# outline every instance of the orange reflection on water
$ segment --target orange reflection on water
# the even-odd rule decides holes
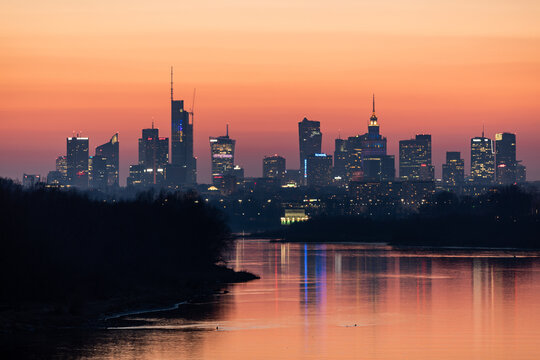
[[[540,337],[540,260],[537,253],[471,252],[458,251],[424,252],[397,251],[386,247],[375,247],[356,245],[286,244],[241,240],[232,254],[230,264],[239,269],[246,269],[261,275],[261,279],[243,284],[232,285],[228,294],[221,295],[213,301],[182,307],[177,312],[137,315],[150,322],[131,330],[123,329],[109,330],[93,336],[92,345],[83,346],[83,354],[89,358],[222,359],[536,359]]]

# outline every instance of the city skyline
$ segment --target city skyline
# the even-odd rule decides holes
[[[387,153],[397,155],[398,140],[411,138],[417,133],[430,133],[433,138],[433,157],[437,178],[447,151],[460,151],[468,165],[469,138],[480,135],[483,123],[490,138],[500,131],[518,134],[518,157],[529,166],[529,179],[540,179],[537,138],[540,131],[538,96],[540,92],[540,27],[537,20],[540,7],[537,1],[499,2],[493,7],[477,1],[460,1],[445,5],[424,1],[363,3],[341,0],[333,6],[299,0],[291,4],[261,1],[251,5],[237,0],[225,6],[214,1],[188,4],[161,0],[153,4],[118,2],[114,6],[99,0],[88,4],[58,2],[4,2],[1,6],[3,17],[0,28],[5,36],[0,46],[4,55],[0,83],[0,167],[3,176],[19,177],[30,170],[44,174],[53,164],[50,160],[63,151],[63,139],[75,130],[91,137],[91,147],[105,142],[117,130],[123,140],[120,174],[127,174],[129,164],[137,163],[137,139],[141,128],[150,127],[152,116],[163,133],[170,129],[169,66],[175,66],[175,96],[190,105],[193,89],[197,87],[195,155],[203,161],[209,152],[206,139],[229,122],[238,142],[237,162],[245,167],[248,177],[260,174],[260,158],[276,152],[273,138],[284,139],[280,152],[292,165],[298,161],[293,127],[304,117],[321,122],[324,152],[331,152],[334,138],[362,133],[370,111],[370,94],[377,94],[378,114],[389,142]],[[203,181],[209,182],[210,163],[196,164]],[[190,15],[179,23],[176,14]]]
[[[347,137],[343,140],[341,132],[338,133],[338,138],[333,139],[335,148],[326,150],[321,145],[321,137],[324,144],[324,140],[323,131],[319,130],[322,128],[321,123],[322,122],[309,120],[304,116],[303,120],[298,122],[298,130],[300,149],[300,157],[299,161],[301,164],[302,152],[306,158],[309,154],[302,147],[305,140],[302,140],[306,137],[311,138],[311,126],[315,130],[318,138],[312,146],[316,146],[312,150],[311,154],[317,153],[326,154],[337,154],[335,152],[338,148],[337,141],[344,143],[338,147],[348,147],[349,145],[350,149],[345,149],[344,155],[347,156],[347,152],[352,155],[357,151],[360,157],[358,160],[361,171],[368,171],[364,174],[361,174],[361,177],[371,178],[373,176],[368,174],[371,170],[366,169],[362,170],[362,164],[366,161],[365,157],[373,158],[373,160],[377,159],[379,162],[377,166],[377,170],[374,167],[372,171],[380,171],[382,165],[380,155],[384,158],[389,158],[394,165],[389,165],[396,169],[394,170],[389,168],[390,173],[394,173],[396,179],[403,179],[407,180],[422,179],[426,180],[430,179],[434,180],[435,179],[444,180],[443,168],[447,162],[447,156],[449,152],[456,152],[452,150],[445,150],[445,161],[440,164],[438,170],[436,164],[432,165],[433,152],[431,142],[431,134],[421,134],[417,133],[415,136],[416,140],[401,139],[397,141],[399,145],[397,156],[393,154],[387,154],[387,138],[379,134],[380,130],[379,129],[380,125],[375,110],[375,95],[372,93],[372,110],[371,115],[367,124],[368,133],[363,134],[361,129],[358,134]],[[425,160],[417,160],[423,162],[428,161],[428,164],[422,164],[422,166],[428,166],[427,171],[429,172],[422,175],[410,178],[408,176],[402,174],[404,165],[406,166],[407,157],[404,157],[403,149],[401,149],[402,144],[418,141],[424,138],[428,139],[429,146],[427,156]],[[152,181],[146,185],[151,183],[158,184],[165,186],[193,185],[196,183],[215,183],[215,180],[212,180],[212,176],[209,176],[210,181],[205,181],[200,179],[205,179],[205,174],[200,175],[200,171],[197,170],[197,157],[194,158],[192,168],[193,175],[196,176],[196,182],[191,181],[186,177],[188,173],[185,170],[178,174],[179,162],[173,162],[171,159],[175,150],[173,143],[167,146],[168,151],[167,156],[168,157],[167,166],[165,166],[165,163],[161,166],[163,174],[168,171],[164,168],[167,167],[170,174],[166,182],[158,181]],[[174,138],[173,134],[179,126],[178,124],[189,125],[188,136],[189,141],[187,144],[183,144],[184,147],[193,148],[194,137],[195,139],[197,137],[193,129],[193,119],[194,115],[193,106],[189,111],[184,109],[184,100],[174,100],[173,95],[172,68],[171,66],[171,121],[170,119],[171,129],[170,138]],[[511,136],[512,141],[511,146],[508,142],[507,148],[509,145],[513,150],[513,161],[516,161],[517,146],[516,145],[516,134],[497,132],[492,139],[486,136],[486,139],[490,139],[493,144],[489,146],[493,151],[493,158],[495,155],[495,139],[501,140],[503,136]],[[143,168],[139,169],[130,164],[126,176],[120,175],[120,186],[133,184],[133,176],[134,172],[142,172]],[[90,153],[89,150],[91,148],[90,143],[90,139],[88,136],[82,137],[79,131],[75,137],[75,132],[73,137],[67,137],[68,145],[68,154],[70,139],[84,139],[85,143],[86,152]],[[485,124],[482,129],[482,137],[471,137],[471,146],[469,149],[470,156],[476,138],[484,139]],[[471,163],[464,162],[465,177],[471,176]],[[155,124],[155,120],[152,118],[152,128],[142,129],[144,135],[145,131],[159,131],[159,128]],[[246,177],[264,177],[264,170],[260,174],[250,175],[254,173],[249,168]],[[42,174],[31,171],[25,171],[21,179],[28,174],[35,174],[40,176],[43,178],[47,178]],[[140,143],[143,139],[139,138],[139,148],[138,152],[139,164],[141,164],[141,152]],[[226,125],[226,133],[225,137],[218,137],[219,139],[224,138],[228,139],[229,127],[229,122]],[[210,152],[208,159],[211,165],[214,157]],[[276,148],[274,155],[282,155],[283,153]],[[496,181],[500,181],[500,177],[494,173],[493,177]],[[287,170],[298,170],[294,165],[288,167]],[[528,172],[527,178],[530,182],[536,180],[531,178]],[[335,177],[339,170],[334,169],[332,171]],[[388,179],[392,179],[392,176],[384,175],[383,178]],[[63,155],[59,154],[55,161],[57,162]],[[352,172],[347,177],[352,180],[353,178]],[[212,139],[217,139],[210,135],[210,141],[212,146]],[[118,132],[115,133],[114,138],[118,139]],[[169,144],[169,136],[164,137]],[[180,113],[182,117],[175,116],[176,113]],[[518,160],[515,164],[522,163],[522,160]],[[242,167],[242,174],[244,174],[245,167]],[[204,164],[204,161],[199,161],[198,164]],[[180,134],[182,134],[182,126],[180,126]],[[263,159],[267,157],[272,155],[264,155]],[[346,163],[351,160],[344,159]],[[236,167],[243,165],[237,163]],[[308,174],[303,174],[306,179]],[[185,140],[186,136],[184,133],[183,137]],[[56,166],[56,170],[58,170],[58,163]],[[335,166],[331,160],[332,164],[331,167]],[[87,179],[86,183],[91,184]],[[183,160],[184,165],[187,160]],[[180,138],[177,134],[176,139]],[[419,170],[424,170],[423,168],[419,168]],[[421,166],[419,162],[417,166]],[[526,168],[528,164],[524,164]],[[195,91],[192,95],[195,96]],[[236,142],[236,139],[231,141]],[[349,170],[353,172],[355,170]]]

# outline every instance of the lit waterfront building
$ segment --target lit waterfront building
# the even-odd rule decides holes
[[[276,154],[272,156],[265,156],[263,160],[263,178],[272,178],[276,179],[283,180],[285,175],[286,169],[286,159]]]
[[[332,157],[333,156],[321,153],[318,153],[307,156],[306,160],[307,186],[329,186],[332,182]]]
[[[66,166],[67,183],[70,185],[85,188],[88,186],[89,155],[89,139],[86,137],[67,137]]]
[[[512,184],[516,182],[516,167],[517,163],[516,158],[516,135],[511,133],[497,133],[495,136],[495,176],[498,184]]]
[[[448,189],[454,189],[463,185],[464,181],[464,161],[461,157],[460,152],[446,152],[446,163],[442,165],[442,179],[444,187]]]
[[[470,179],[474,184],[488,185],[492,184],[494,180],[495,170],[495,160],[492,140],[485,137],[483,133],[481,137],[476,137],[471,139],[471,164]]]
[[[184,100],[174,100],[173,95],[173,74],[171,69],[171,163],[167,170],[167,182],[171,185],[175,187],[185,184],[192,185],[196,183],[196,160],[193,149],[194,145],[193,120],[193,108],[189,111],[184,110]]]
[[[415,139],[405,140],[401,140],[399,143],[399,175],[402,180],[425,181],[430,181],[434,180],[434,168],[432,165],[431,142],[431,135],[425,134],[418,134]]]
[[[229,135],[228,124],[226,130],[226,136],[210,137],[209,139],[211,152],[212,170],[212,177],[213,185],[219,188],[222,187],[225,175],[230,175],[234,168],[234,164],[235,146],[236,140],[230,138]]]
[[[307,177],[306,166],[307,157],[313,154],[317,153],[321,153],[322,147],[322,134],[320,130],[320,121],[312,121],[305,118],[300,122],[298,123],[299,135],[300,166],[300,168],[304,177],[304,182]]]
[[[296,222],[301,222],[309,220],[309,218],[306,214],[305,209],[285,209],[284,211],[284,215],[281,219],[281,225],[288,225],[292,224]]]

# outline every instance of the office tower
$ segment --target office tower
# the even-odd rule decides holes
[[[60,172],[61,178],[60,182],[65,182],[67,179],[67,157],[65,156],[58,156],[56,160],[56,171]]]
[[[235,165],[233,169],[233,174],[236,179],[236,184],[239,185],[243,185],[244,183],[245,176],[244,173],[244,169],[238,165]]]
[[[159,137],[159,129],[155,128],[152,123],[152,128],[142,130],[142,137],[138,139],[139,157],[138,166],[134,165],[130,166],[130,174],[127,180],[128,185],[141,185],[146,186],[159,184],[162,185],[164,181],[164,174],[165,168],[168,162],[169,139],[164,137]]]
[[[270,178],[279,179],[281,183],[284,178],[286,170],[286,159],[276,154],[272,156],[265,156],[263,160],[263,178]]]
[[[36,186],[40,181],[41,179],[40,175],[26,174],[23,175],[22,184],[24,188],[32,188]]]
[[[444,187],[450,190],[454,190],[458,187],[462,186],[464,181],[464,161],[461,157],[460,152],[446,152],[446,163],[442,165],[442,179]]]
[[[495,173],[497,184],[512,184],[516,182],[516,167],[517,163],[516,158],[516,135],[511,133],[499,133],[495,135]]]
[[[173,73],[171,67],[171,165],[168,170],[167,177],[167,181],[172,185],[179,186],[177,185],[188,184],[192,185],[196,183],[196,161],[193,149],[194,144],[193,123],[193,108],[189,111],[184,110],[184,100],[174,100],[173,95]]]
[[[88,177],[89,155],[89,139],[86,137],[78,137],[68,137],[67,140],[66,165],[67,183],[70,185],[84,188],[88,186]]]
[[[339,138],[335,140],[334,160],[333,175],[334,178],[338,178],[345,179],[347,172],[347,140]]]
[[[234,164],[235,140],[229,137],[228,124],[226,130],[226,135],[218,137],[209,137],[210,144],[212,167],[212,178],[214,186],[221,187],[223,183],[224,176],[230,174],[234,168]]]
[[[92,188],[105,190],[107,186],[107,173],[106,158],[102,156],[97,155],[89,157],[89,184]]]
[[[332,157],[333,156],[321,153],[318,153],[307,156],[306,161],[307,185],[310,186],[329,186],[332,182]]]
[[[495,172],[495,160],[492,141],[491,139],[484,137],[483,132],[481,137],[476,137],[471,139],[471,165],[470,178],[473,183],[483,185],[488,185],[493,184]]]
[[[399,154],[400,162],[399,166],[400,172],[400,178],[403,180],[411,180],[430,181],[434,180],[434,169],[432,165],[431,152],[431,135],[423,134],[418,134],[415,139],[405,140],[401,140],[399,143]]]
[[[321,153],[322,145],[322,134],[320,130],[320,121],[312,121],[305,118],[300,122],[298,123],[299,135],[300,164],[300,165],[304,178],[304,182],[307,177],[306,166],[306,161],[308,156],[317,153]]]
[[[301,185],[303,181],[304,177],[303,176],[303,171],[299,169],[287,169],[285,173],[283,183],[288,187],[296,187]]]
[[[392,155],[384,155],[380,156],[374,156],[367,158],[363,159],[363,179],[367,181],[391,181],[395,180],[395,157]]]
[[[119,187],[119,143],[118,132],[111,137],[110,141],[100,146],[96,147],[94,159],[100,157],[98,167],[104,166],[102,177],[100,174],[100,187],[109,186]],[[95,165],[93,165],[93,171],[96,171]],[[100,163],[104,161],[104,165]]]

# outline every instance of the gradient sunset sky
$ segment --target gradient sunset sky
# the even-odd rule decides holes
[[[54,168],[55,157],[66,153],[65,138],[79,131],[90,138],[91,156],[95,147],[107,141],[117,130],[120,134],[121,183],[125,184],[129,164],[137,164],[137,140],[143,127],[150,127],[153,117],[162,136],[170,137],[169,68],[175,68],[175,97],[190,106],[194,87],[198,88],[195,109],[195,153],[198,159],[198,182],[210,181],[210,155],[208,137],[224,135],[226,122],[230,124],[230,135],[237,140],[237,164],[246,168],[246,176],[262,176],[262,156],[277,153],[287,158],[287,168],[299,168],[297,123],[305,116],[321,122],[324,152],[333,153],[333,143],[339,132],[343,138],[366,132],[371,109],[371,93],[375,93],[382,134],[388,138],[389,154],[397,155],[398,140],[411,138],[417,133],[430,133],[433,137],[433,156],[438,178],[446,151],[461,151],[469,172],[470,138],[481,135],[483,123],[488,137],[498,132],[516,132],[519,159],[527,166],[529,180],[540,180],[540,0],[464,0],[444,1],[422,0],[345,0],[323,1],[317,0],[141,1],[0,0],[0,176],[20,178],[24,172],[45,175]]]

